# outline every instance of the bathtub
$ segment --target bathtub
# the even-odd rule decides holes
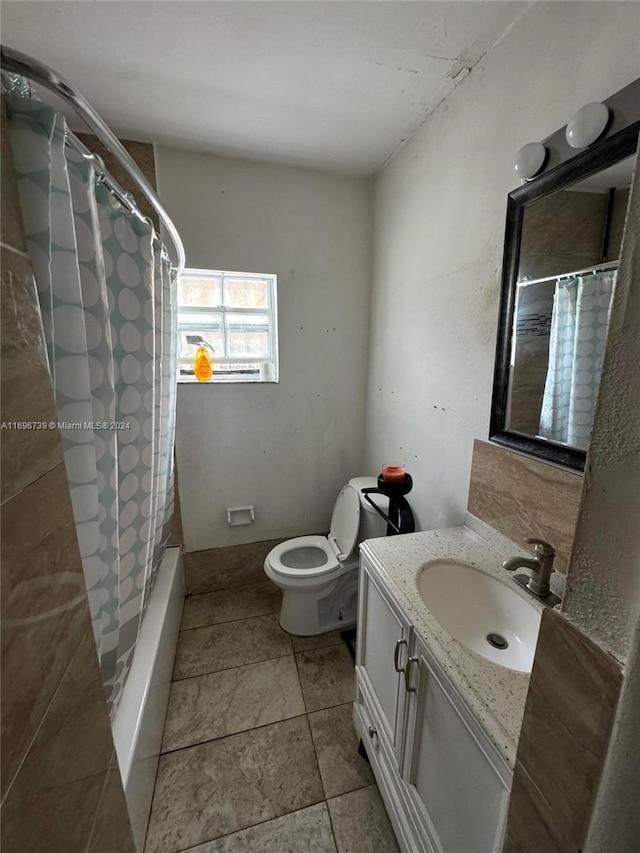
[[[154,588],[143,619],[133,661],[112,726],[115,747],[137,851],[142,853],[150,811],[168,701],[175,654],[183,607],[185,590],[181,548],[168,548],[165,553]]]

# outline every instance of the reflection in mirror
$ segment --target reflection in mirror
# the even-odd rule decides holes
[[[589,443],[603,352],[635,157],[629,157],[606,169],[526,204],[523,211],[512,336],[508,395],[505,427],[509,430],[586,451]]]

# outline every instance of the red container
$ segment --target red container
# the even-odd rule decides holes
[[[404,465],[396,464],[385,464],[382,469],[382,478],[384,482],[395,483],[404,482],[406,475],[406,473]]]

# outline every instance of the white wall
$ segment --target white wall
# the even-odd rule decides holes
[[[376,183],[371,345],[367,405],[366,463],[373,470],[382,458],[403,458],[416,483],[410,498],[421,529],[461,524],[466,503],[473,438],[487,438],[490,407],[507,193],[516,186],[512,165],[514,152],[526,142],[543,139],[567,122],[573,112],[587,102],[605,99],[638,76],[639,15],[636,3],[533,3],[517,23],[427,121],[381,173]]]
[[[581,504],[576,525],[576,537],[569,567],[567,589],[562,607],[564,615],[602,647],[621,661],[626,661],[640,614],[640,538],[637,527],[640,510],[640,182],[637,163],[634,183],[629,204],[602,368],[601,383],[597,401]]]
[[[640,812],[637,805],[640,786],[640,623],[640,542],[637,524],[640,513],[640,286],[640,166],[636,165],[610,322],[610,330],[604,360],[582,503],[576,531],[577,542],[569,570],[569,588],[563,607],[565,614],[608,651],[627,663],[607,758],[602,775],[585,850],[589,853],[605,853],[637,849],[640,836]]]
[[[278,274],[280,357],[280,384],[179,386],[176,445],[183,524],[188,551],[328,530],[333,504],[341,486],[351,477],[362,473],[372,226],[372,181],[156,147],[156,165],[159,194],[183,237],[188,266]],[[257,521],[251,526],[227,527],[225,507],[255,503]]]

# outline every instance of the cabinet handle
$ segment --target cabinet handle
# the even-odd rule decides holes
[[[368,727],[368,732],[369,736],[373,739],[377,734],[377,731],[371,726]]]
[[[398,673],[405,671],[404,668],[399,666],[399,659],[400,647],[403,645],[407,646],[407,640],[401,639],[396,642],[394,654],[394,670]]]
[[[411,664],[418,661],[418,657],[414,657],[410,656],[407,661],[406,667],[404,671],[405,684],[405,688],[407,692],[416,692],[416,688],[410,685],[410,678]]]

